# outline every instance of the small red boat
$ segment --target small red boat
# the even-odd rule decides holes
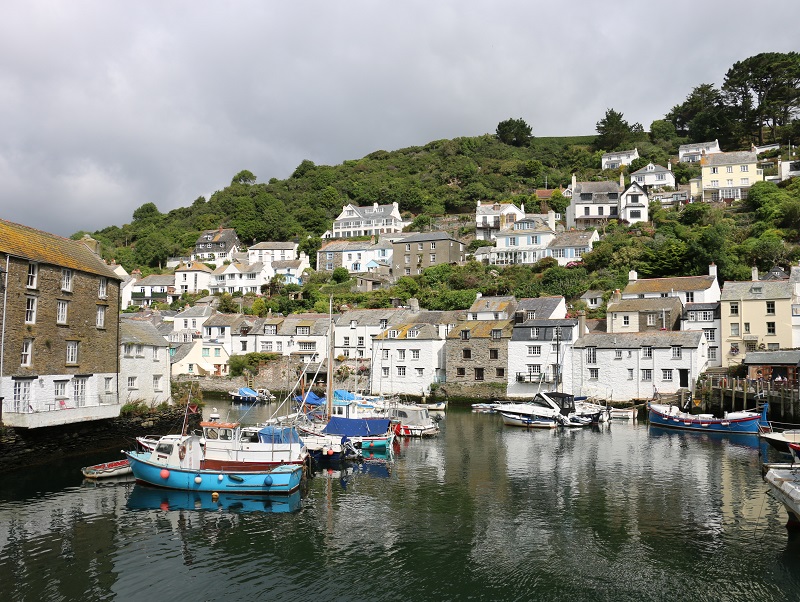
[[[96,479],[122,476],[133,473],[129,461],[126,459],[121,460],[84,467],[81,470],[85,478],[90,479]]]

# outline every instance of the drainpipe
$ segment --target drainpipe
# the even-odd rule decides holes
[[[7,294],[8,288],[7,284],[10,256],[6,253],[6,263],[5,270],[3,274],[3,300],[2,323],[2,331],[0,334],[0,424],[2,424],[2,411],[4,398],[3,393],[4,360],[5,338],[6,313],[7,301]]]

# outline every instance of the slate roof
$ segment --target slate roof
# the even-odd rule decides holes
[[[403,244],[415,242],[446,240],[452,240],[456,242],[462,242],[451,237],[448,233],[439,231],[434,232],[415,233],[405,238],[397,243],[395,244]]]
[[[685,144],[679,146],[679,151],[689,152],[693,151],[697,151],[714,147],[718,146],[718,141],[716,140],[711,142],[705,142]]]
[[[718,310],[720,306],[720,302],[714,302],[710,303],[687,303],[684,307],[685,311],[714,311]]]
[[[395,340],[404,342],[408,340],[442,340],[439,334],[439,330],[437,325],[432,323],[426,323],[404,322],[404,323],[393,325],[388,329],[373,337],[373,340],[387,341],[391,341]],[[408,332],[413,330],[417,331],[417,335],[409,339]],[[388,335],[389,330],[396,331],[396,336],[390,338]]]
[[[255,244],[248,247],[249,250],[293,250],[297,247],[297,243],[287,242],[260,242]]]
[[[518,300],[517,307],[517,311],[535,311],[540,319],[550,317],[564,298],[560,296],[543,297],[522,299]]]
[[[26,226],[0,219],[0,252],[30,261],[72,269],[101,276],[118,281],[123,279],[83,242],[61,237]]]
[[[736,151],[734,152],[725,152],[709,154],[704,157],[702,161],[702,166],[715,166],[737,164],[748,164],[757,162],[757,157],[755,152],[745,151]]]
[[[175,271],[199,271],[209,273],[209,274],[213,272],[213,270],[203,263],[199,261],[194,261],[186,263],[182,262],[175,268]]]
[[[480,206],[476,207],[476,216],[487,215],[498,215],[507,209],[512,209],[520,210],[512,203],[482,203]]]
[[[507,312],[516,304],[516,300],[514,296],[483,296],[475,300],[468,310],[469,313],[488,312]]]
[[[230,248],[235,242],[237,246],[241,244],[234,229],[230,228],[220,228],[212,230],[206,230],[201,233],[195,244],[197,245],[209,243],[219,243],[223,242],[231,244],[226,244],[226,248]],[[211,238],[207,240],[205,236],[210,236]]]
[[[635,348],[646,346],[657,348],[666,348],[679,345],[686,348],[697,348],[704,333],[700,331],[646,331],[648,332],[624,333],[591,332],[578,339],[574,344],[574,348],[596,347],[604,349],[617,348]]]
[[[147,321],[126,320],[124,319],[120,321],[120,342],[146,345],[157,347],[167,347],[168,343],[155,326]]]
[[[184,310],[175,315],[175,320],[187,318],[207,317],[213,315],[216,311],[207,305],[195,305]]]
[[[636,153],[638,149],[634,148],[634,149],[604,153],[602,156],[604,158],[621,157],[629,155]]]
[[[272,262],[272,266],[274,270],[285,269],[297,269],[301,266],[302,262],[301,260],[278,260]]]
[[[760,281],[726,281],[721,292],[721,300],[725,301],[748,300],[769,300],[791,298],[793,290],[793,284],[789,280],[783,281],[778,280],[772,281]],[[759,287],[762,292],[756,292]]]
[[[751,365],[796,365],[800,364],[800,350],[786,350],[784,351],[767,351],[747,352],[743,361],[744,364]]]
[[[587,193],[598,194],[619,193],[620,189],[619,182],[613,181],[597,181],[595,182],[577,182],[573,191],[573,195],[576,194]]]
[[[710,275],[702,275],[700,276],[672,277],[664,278],[638,279],[630,283],[625,287],[623,294],[668,293],[674,291],[697,291],[706,290],[712,287],[717,277]]]
[[[174,347],[175,351],[171,354],[170,361],[171,365],[179,362],[189,355],[195,344],[195,341],[192,342],[189,342],[180,344]]]
[[[166,286],[164,287],[174,286],[175,282],[174,274],[166,275],[151,274],[141,279],[136,280],[134,283],[135,286]]]
[[[335,252],[362,251],[368,249],[376,245],[368,240],[366,241],[354,241],[335,239],[321,247],[318,252],[322,253],[327,252]]]
[[[602,301],[605,291],[597,289],[589,289],[579,298],[582,299],[598,298]]]
[[[366,219],[375,219],[376,216],[381,217],[389,217],[393,212],[395,204],[377,205],[377,208],[374,204],[367,206],[359,206],[349,205],[345,207],[354,210],[359,217]],[[342,221],[354,219],[354,216],[348,216],[340,218]]]
[[[651,163],[646,166],[632,173],[631,176],[638,175],[642,175],[664,173],[672,173],[672,171],[663,166]],[[648,169],[652,165],[654,169]]]
[[[377,309],[354,309],[346,311],[339,316],[336,321],[336,329],[347,329],[353,320],[360,326],[379,326],[381,320],[386,319],[389,325],[394,321],[401,321],[405,320],[409,310],[405,308],[381,308]],[[367,276],[361,276],[366,278]]]
[[[607,309],[607,313],[620,312],[653,312],[665,310],[679,312],[682,308],[682,303],[679,297],[659,297],[655,298],[643,298],[625,299],[615,302],[609,302]]]
[[[468,330],[470,333],[470,338],[475,339],[482,338],[487,339],[491,338],[492,331],[498,329],[502,331],[501,338],[509,338],[513,331],[513,321],[509,320],[473,320],[458,323],[456,327],[451,330],[447,336],[448,339],[461,339],[461,331]]]
[[[575,231],[567,231],[557,234],[553,240],[548,244],[548,248],[561,248],[584,247],[588,247],[592,242],[594,231],[577,230]]]

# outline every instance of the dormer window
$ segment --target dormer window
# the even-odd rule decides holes
[[[534,310],[528,310],[527,313],[527,320],[532,320],[536,318],[536,311]]]
[[[388,338],[393,339],[397,338],[399,333],[398,332],[397,330],[389,330],[387,336]]]
[[[407,331],[406,336],[406,338],[417,338],[417,337],[419,333],[419,329],[414,328]]]
[[[752,286],[751,289],[751,293],[756,294],[761,294],[763,291],[763,287],[759,285],[757,286]]]
[[[296,334],[301,336],[306,335],[304,336],[310,335],[310,327],[308,326],[297,326],[296,329]]]
[[[386,318],[380,320],[379,328],[381,329],[385,329],[387,327],[388,323],[388,319],[384,319]]]
[[[460,334],[462,342],[470,339],[470,331],[468,330],[462,330]]]

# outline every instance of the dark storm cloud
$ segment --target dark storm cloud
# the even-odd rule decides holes
[[[800,3],[786,1],[771,5],[771,13],[782,15],[767,27],[752,27],[755,5],[742,1],[649,3],[635,2],[478,2],[462,1],[412,2],[168,2],[113,3],[98,1],[58,2],[54,0],[6,2],[0,35],[0,216],[63,235],[128,222],[135,207],[152,201],[164,212],[225,187],[236,172],[247,168],[263,180],[287,177],[304,158],[319,164],[336,164],[381,149],[390,150],[440,139],[492,132],[500,119],[522,116],[538,135],[589,135],[610,106],[647,128],[701,83],[721,83],[727,69],[736,61],[760,52],[794,50]]]

